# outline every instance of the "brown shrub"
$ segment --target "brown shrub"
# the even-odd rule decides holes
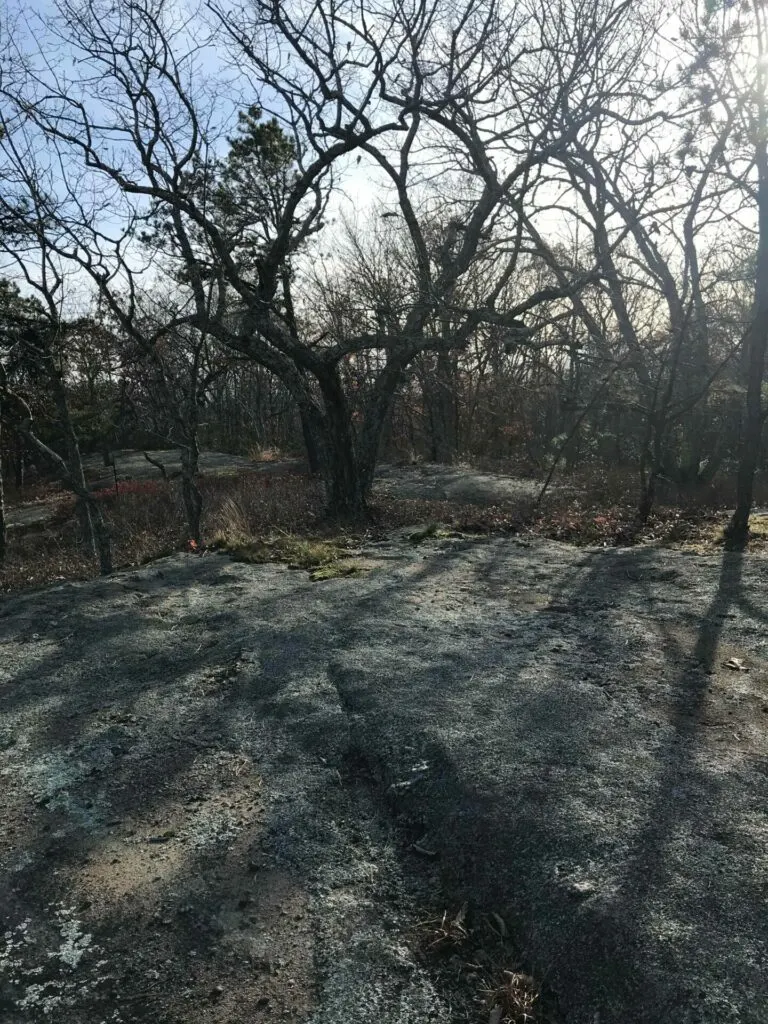
[[[321,485],[314,479],[300,473],[260,473],[245,472],[231,475],[203,477],[199,483],[204,505],[204,534],[209,537],[233,533],[240,536],[257,536],[269,531],[303,532],[316,527],[322,518],[323,497]]]
[[[428,533],[442,536],[456,533],[526,533],[579,544],[607,545],[620,542],[634,516],[634,504],[617,502],[616,495],[625,491],[626,481],[618,478],[594,483],[602,498],[554,491],[538,510],[528,499],[492,507],[422,499],[401,499],[374,493],[369,523],[343,529],[323,518],[322,485],[310,475],[268,467],[260,472],[245,471],[235,474],[202,477],[198,483],[203,496],[203,533],[208,543],[216,541],[223,547],[267,543],[274,556],[287,545],[275,545],[275,537],[326,539],[344,548],[349,541],[379,538],[394,529],[432,524]],[[189,547],[179,479],[167,481],[130,481],[99,494],[113,540],[115,568],[125,568]],[[61,498],[48,525],[11,531],[6,566],[0,570],[0,592],[44,585],[58,580],[90,578],[98,573],[96,563],[83,548],[74,517],[74,498],[59,491],[46,492]],[[695,543],[714,549],[717,531],[724,521],[723,514],[661,505],[635,539],[677,544]],[[768,543],[768,537],[753,537],[753,546]]]
[[[237,534],[239,539],[268,534],[275,531],[302,534],[317,527],[321,519],[322,495],[318,483],[301,474],[243,472],[239,474],[203,477],[199,482],[204,504],[204,535]],[[116,569],[140,564],[189,546],[179,479],[168,481],[127,481],[94,493],[101,504],[113,540],[113,558]],[[74,516],[75,497],[54,489],[46,493],[60,499],[47,526],[11,530],[7,560],[0,572],[0,591],[27,589],[66,579],[86,579],[98,574],[97,565],[83,546]]]

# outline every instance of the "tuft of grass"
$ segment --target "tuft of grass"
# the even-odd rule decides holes
[[[344,560],[339,560],[323,565],[322,565],[310,572],[310,579],[315,582],[320,582],[333,579],[363,575],[366,571],[366,567],[359,562]]]
[[[236,560],[256,564],[274,562],[287,564],[289,568],[312,570],[329,567],[347,554],[347,548],[337,540],[319,539],[299,537],[291,534],[275,534],[262,538],[245,538],[240,535],[232,537],[226,534],[219,534],[214,538],[213,546],[227,553]]]
[[[752,514],[749,520],[749,529],[748,540],[751,542],[756,542],[761,545],[768,542],[768,515],[764,514]],[[712,531],[708,539],[710,543],[720,546],[726,545],[729,521],[716,527]]]
[[[411,544],[417,545],[428,539],[446,539],[454,537],[461,536],[461,532],[455,529],[451,529],[442,526],[436,522],[429,522],[423,527],[412,532],[408,538]]]
[[[429,522],[423,527],[410,534],[408,539],[412,544],[417,545],[426,540],[437,536],[439,528],[437,522]]]
[[[539,1000],[539,989],[535,981],[530,975],[517,971],[504,970],[499,982],[485,989],[484,993],[490,1013],[489,1021],[499,1024],[533,1024],[537,1019],[537,1004]]]
[[[240,501],[234,495],[227,495],[221,501],[217,511],[217,537],[245,540],[250,534],[248,517]]]
[[[409,541],[414,545],[418,545],[425,541],[446,541],[453,538],[470,537],[481,532],[486,532],[482,524],[470,523],[463,523],[461,529],[451,526],[443,526],[435,522],[428,522],[426,526],[414,530],[413,534],[409,534]]]
[[[470,936],[466,926],[467,904],[464,904],[454,916],[449,915],[447,910],[438,918],[429,919],[418,923],[415,927],[415,931],[420,934],[424,948],[430,951],[440,951],[453,950],[464,945]]]

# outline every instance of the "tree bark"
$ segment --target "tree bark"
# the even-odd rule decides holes
[[[101,575],[110,575],[113,571],[111,540],[108,529],[101,510],[96,502],[89,496],[87,503],[89,510],[89,518],[93,531],[100,568]]]
[[[737,482],[737,497],[736,508],[726,532],[727,545],[734,549],[743,549],[747,543],[749,531],[749,519],[753,503],[754,479],[760,456],[763,429],[766,416],[762,403],[762,390],[768,346],[768,149],[766,142],[761,141],[758,153],[758,204],[759,234],[753,309],[751,321],[744,339],[747,359],[747,386],[744,430],[742,437]]]
[[[196,482],[199,463],[199,445],[195,434],[181,450],[182,493],[189,537],[198,547],[202,545],[201,521],[203,502],[201,493]]]
[[[4,564],[7,551],[7,531],[4,498],[3,469],[2,450],[0,445],[0,567]],[[2,433],[2,424],[0,421],[0,438]]]
[[[742,438],[737,480],[737,494],[736,507],[726,532],[729,546],[736,550],[743,549],[747,542],[749,531],[749,519],[753,503],[754,479],[760,456],[765,418],[761,398],[762,381],[764,373],[766,350],[768,346],[768,308],[755,317],[748,333],[747,342],[749,349],[749,377],[747,386],[745,423]]]
[[[430,423],[432,436],[430,445],[432,461],[443,464],[450,465],[455,462],[458,451],[458,417],[453,369],[450,355],[446,352],[440,351],[437,355],[434,380],[428,389],[428,400],[430,404]]]
[[[335,368],[318,377],[324,403],[325,450],[322,470],[326,493],[327,514],[333,519],[356,521],[367,518],[366,488],[360,472],[357,457],[354,428],[345,394]]]
[[[656,485],[658,477],[655,467],[651,467],[644,479],[641,486],[641,492],[637,512],[638,525],[643,526],[647,523],[654,506],[656,497]]]
[[[320,450],[320,445],[316,437],[313,425],[311,420],[299,406],[299,412],[303,438],[310,475],[318,475],[322,469],[322,462]]]
[[[414,354],[404,350],[396,354],[391,352],[384,368],[380,371],[366,403],[365,415],[357,444],[357,462],[363,495],[367,500],[373,485],[376,467],[385,426],[392,411],[396,393],[404,378],[404,371]]]

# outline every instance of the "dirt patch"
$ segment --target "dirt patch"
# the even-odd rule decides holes
[[[362,551],[368,573],[314,583],[307,572],[233,562],[221,555],[179,556],[109,579],[61,586],[4,600],[0,614],[0,899],[6,924],[0,958],[2,1020],[75,1023],[304,1020],[316,1024],[419,1024],[437,1020],[488,1020],[488,994],[529,973],[542,978],[568,1024],[736,1020],[757,1024],[768,1017],[768,993],[758,966],[768,936],[765,914],[768,777],[768,657],[765,561],[758,556],[696,556],[654,549],[580,550],[533,540],[432,537],[371,543]],[[467,905],[467,930],[495,929],[504,949],[485,962],[482,948],[444,950],[437,964],[415,927]]]
[[[396,1002],[426,1021],[442,1002],[404,938],[416,897],[402,879],[391,830],[368,790],[347,768],[348,724],[330,689],[291,671],[302,663],[281,647],[290,634],[280,625],[263,651],[250,645],[246,623],[227,609],[244,598],[261,623],[251,568],[213,559],[177,562],[94,585],[94,592],[63,586],[5,611],[0,621],[4,722],[0,771],[9,781],[2,794],[2,901],[6,931],[0,965],[2,1020],[157,1022],[374,1021]],[[266,591],[295,579],[296,573],[264,568]],[[183,576],[211,567],[201,589]],[[217,611],[208,605],[211,585],[223,599]],[[296,677],[284,690],[271,675],[288,676]],[[300,739],[294,718],[309,730]]]

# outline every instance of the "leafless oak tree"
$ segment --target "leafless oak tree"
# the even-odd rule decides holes
[[[225,43],[262,108],[276,118],[295,151],[295,171],[250,260],[240,260],[199,176],[215,147],[211,104],[196,77],[201,71],[201,51],[163,3],[71,3],[61,0],[56,31],[79,56],[73,72],[44,59],[28,60],[25,81],[5,88],[2,101],[23,109],[57,152],[69,202],[70,254],[96,278],[104,292],[133,274],[131,242],[149,204],[164,210],[195,301],[187,322],[275,373],[293,397],[317,449],[332,513],[357,516],[365,509],[383,425],[408,367],[420,353],[462,351],[483,326],[506,332],[511,344],[535,344],[527,320],[541,305],[572,296],[602,273],[599,263],[574,275],[562,267],[559,281],[529,295],[514,290],[521,262],[536,245],[528,225],[541,217],[550,169],[597,123],[612,123],[614,90],[627,87],[627,68],[638,58],[629,26],[639,5],[622,0],[559,0],[543,14],[538,4],[485,1],[448,5],[431,0],[386,4],[370,0],[263,0],[241,5],[208,4],[216,41]],[[355,332],[334,340],[308,332],[292,308],[287,271],[309,256],[315,239],[331,246],[329,214],[338,184],[359,156],[381,190],[385,214],[401,218],[415,275],[413,292],[385,325],[373,309],[361,311]],[[76,200],[83,174],[122,205],[122,234],[92,216],[78,216]],[[367,390],[363,415],[354,421],[341,366],[365,353],[377,353],[381,368]],[[462,283],[480,265],[485,288],[466,306],[462,300]],[[437,179],[450,183],[437,198],[443,233],[437,246],[430,242]]]

